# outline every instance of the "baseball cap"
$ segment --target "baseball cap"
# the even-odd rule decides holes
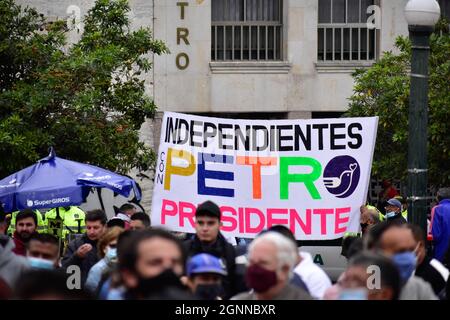
[[[221,275],[226,276],[227,274],[223,265],[219,258],[209,254],[202,253],[193,256],[187,263],[187,276],[191,276],[195,274],[208,273],[212,273]]]
[[[387,202],[388,204],[399,208],[402,209],[402,205],[400,201],[394,198],[390,199]]]

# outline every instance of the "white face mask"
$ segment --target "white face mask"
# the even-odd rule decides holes
[[[54,263],[53,261],[45,259],[33,257],[27,257],[28,260],[31,267],[33,268],[40,269],[44,269],[51,270],[55,268]]]

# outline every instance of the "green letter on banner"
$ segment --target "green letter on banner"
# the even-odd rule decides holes
[[[280,199],[289,199],[289,183],[294,182],[300,183],[304,183],[308,191],[313,199],[322,199],[317,189],[314,184],[314,181],[320,177],[322,169],[320,162],[312,158],[306,157],[280,157]],[[311,173],[303,174],[295,173],[297,174],[289,174],[289,166],[309,166],[313,169]]]

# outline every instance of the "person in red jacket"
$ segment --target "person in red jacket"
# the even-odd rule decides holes
[[[20,211],[16,218],[15,226],[16,230],[13,235],[13,238],[15,246],[13,252],[18,255],[25,256],[26,254],[26,245],[33,234],[37,233],[37,217],[35,213],[30,209],[27,209]]]

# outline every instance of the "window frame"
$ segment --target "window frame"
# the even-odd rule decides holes
[[[285,28],[283,20],[284,12],[283,0],[272,0],[278,2],[278,20],[248,20],[247,2],[252,0],[243,0],[243,9],[242,20],[214,20],[214,12],[213,3],[218,3],[212,1],[211,8],[211,63],[215,64],[220,63],[238,63],[245,64],[247,67],[255,63],[263,63],[267,64],[274,63],[279,63],[284,61],[284,38]],[[222,32],[223,47],[218,46],[218,29],[221,28]],[[272,28],[273,44],[272,48],[269,48],[269,28]],[[255,49],[253,46],[253,40],[254,28],[256,28],[257,38],[257,44]],[[238,31],[240,42],[236,50],[235,37],[236,28]],[[260,31],[264,30],[263,35],[265,33],[264,46],[261,45],[261,40]],[[231,48],[228,48],[229,35],[228,31],[231,27]],[[245,36],[244,29],[247,33],[247,42],[244,46],[244,40]],[[235,51],[240,51],[239,56],[235,56]],[[272,50],[271,57],[269,59],[269,50]],[[229,51],[231,52],[231,57],[227,58]],[[247,50],[247,58],[244,58],[244,54]],[[222,51],[222,58],[219,58],[220,51]],[[230,0],[220,0],[226,3]],[[257,57],[253,57],[255,52]],[[261,55],[261,50],[265,53]]]
[[[381,30],[375,28],[372,30],[367,28],[366,22],[362,22],[362,15],[361,6],[363,0],[359,0],[358,12],[359,12],[358,22],[348,22],[349,18],[349,0],[345,0],[345,22],[333,22],[334,11],[333,13],[333,3],[337,0],[330,0],[330,22],[319,22],[320,9],[318,0],[318,7],[317,15],[318,19],[317,30],[317,56],[316,69],[325,72],[346,72],[354,70],[357,67],[369,67],[379,59],[380,55],[380,40]],[[328,53],[327,50],[327,32],[331,29],[332,44],[331,59],[327,58]],[[361,38],[363,32],[366,32],[366,52],[361,51]],[[357,51],[353,50],[353,31],[356,30],[358,40]],[[340,30],[340,50],[336,50],[335,46],[336,42],[336,30]],[[346,46],[344,42],[347,42],[348,48],[348,58],[344,60]],[[380,0],[373,0],[373,5],[380,6]],[[352,58],[355,52],[357,53],[357,59]],[[373,53],[371,54],[370,46],[373,47]],[[320,46],[322,46],[323,51],[319,51]],[[322,59],[320,59],[320,52],[322,52]],[[318,36],[322,32],[323,37]],[[318,43],[321,39],[324,43]],[[340,58],[335,58],[337,54]],[[347,33],[346,37],[343,33]]]

